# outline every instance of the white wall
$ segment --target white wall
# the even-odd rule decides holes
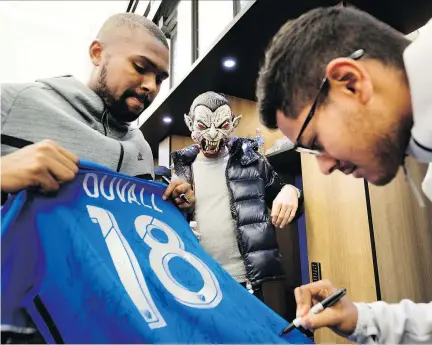
[[[205,55],[205,54],[214,44],[216,40],[229,23],[233,20],[234,14],[233,0],[227,0],[223,1],[219,0],[202,0],[198,2],[198,24],[199,32],[198,36],[199,42],[199,56]]]
[[[173,62],[173,73],[176,83],[182,80],[185,75],[187,75],[192,64],[192,1],[188,0],[181,0],[178,5],[177,10],[177,39],[172,64]]]
[[[169,40],[170,48],[174,50],[172,61],[170,61],[170,75],[169,79],[174,78],[175,83],[173,87],[180,82],[190,71],[192,64],[192,2],[189,0],[182,0],[178,3],[177,10],[177,38],[174,49],[171,40],[170,42]],[[170,91],[170,84],[171,80],[167,80],[162,84],[160,92],[153,103],[146,109],[135,124],[139,128],[153,113],[160,105],[166,96]],[[166,114],[171,116],[173,114]]]
[[[172,137],[168,136],[166,138],[159,143],[158,152],[158,165],[161,166],[170,167],[170,142],[171,138]]]
[[[89,45],[103,23],[111,14],[126,12],[128,0],[111,0],[109,1],[0,1],[0,49],[1,53],[0,74],[0,82],[30,82],[36,79],[62,75],[71,74],[84,82],[87,81],[91,67],[88,52]]]

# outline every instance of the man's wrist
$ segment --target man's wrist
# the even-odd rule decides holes
[[[373,313],[371,307],[366,303],[353,303],[357,309],[357,322],[356,327],[354,331],[348,338],[349,340],[354,341],[358,343],[367,343],[369,339],[373,339],[375,342],[378,331],[373,321],[374,319]]]
[[[293,185],[289,184],[285,185],[284,188],[290,187],[291,188],[292,188],[296,191],[298,199],[299,198],[301,197],[301,192],[298,188]]]

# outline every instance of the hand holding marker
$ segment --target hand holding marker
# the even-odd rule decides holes
[[[342,297],[346,295],[346,290],[347,289],[343,288],[338,290],[333,294],[329,296],[321,302],[318,303],[312,307],[309,311],[309,315],[317,314],[319,313],[328,307],[330,307],[339,301]],[[281,336],[289,332],[295,328],[300,326],[301,324],[301,317],[298,317],[280,333]]]
[[[190,204],[190,202],[184,193],[183,193],[179,195],[180,198],[187,203]],[[172,182],[165,176],[161,176],[164,180],[164,181],[169,184]]]

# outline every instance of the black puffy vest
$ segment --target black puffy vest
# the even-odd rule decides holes
[[[233,138],[230,144],[230,157],[227,165],[226,176],[231,199],[231,214],[237,225],[237,236],[239,249],[245,264],[247,278],[254,287],[266,281],[284,279],[284,275],[274,227],[270,222],[268,208],[271,208],[272,203],[284,184],[268,163],[265,158],[257,153],[257,144],[254,140],[239,138]],[[174,172],[177,176],[193,184],[192,164],[199,153],[199,145],[193,145],[172,153]]]

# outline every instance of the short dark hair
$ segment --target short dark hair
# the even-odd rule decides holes
[[[335,58],[347,56],[359,49],[365,50],[365,58],[376,59],[386,65],[404,70],[403,59],[403,51],[410,42],[402,34],[381,21],[362,11],[352,8],[344,8],[330,7],[328,8],[316,8],[304,14],[297,19],[288,22],[277,32],[265,54],[265,61],[259,72],[256,93],[261,122],[267,127],[273,129],[277,129],[276,116],[277,110],[282,110],[287,117],[296,118],[303,107],[313,101],[325,72],[326,65]]]
[[[230,102],[229,101],[223,94],[219,94],[215,92],[211,91],[210,91],[203,93],[196,97],[193,102],[190,108],[189,116],[190,116],[193,121],[194,117],[194,112],[196,107],[200,105],[206,106],[208,108],[212,111],[214,111],[218,108],[224,105],[226,105],[230,106]]]
[[[131,13],[120,13],[111,16],[105,21],[96,37],[100,39],[109,34],[112,30],[116,30],[117,28],[124,27],[128,28],[132,30],[139,29],[143,29],[150,33],[154,37],[158,39],[166,48],[170,48],[169,47],[167,40],[164,34],[160,28],[149,19],[143,16],[137,14]]]

